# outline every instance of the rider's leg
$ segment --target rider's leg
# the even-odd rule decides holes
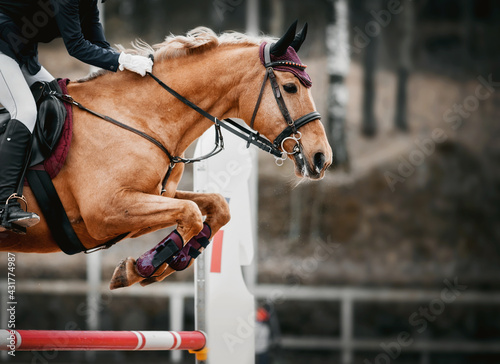
[[[23,74],[17,62],[4,54],[0,53],[0,102],[9,112],[12,119],[9,123],[7,129],[1,137],[0,150],[0,224],[6,226],[14,224],[24,227],[29,227],[39,222],[39,218],[36,214],[23,211],[17,199],[8,199],[13,195],[22,191],[22,183],[21,178],[29,153],[33,131],[35,126],[37,114],[36,104]]]
[[[30,74],[27,69],[26,66],[21,66],[21,70],[26,81],[29,86],[33,85],[34,83],[38,81],[45,82],[50,82],[54,80],[55,79],[43,66],[37,74],[33,75]]]
[[[11,118],[19,120],[32,133],[35,126],[37,114],[36,104],[24,74],[17,62],[8,56],[0,52],[0,103],[9,111]]]

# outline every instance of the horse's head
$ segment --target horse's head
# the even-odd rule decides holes
[[[328,142],[324,128],[320,121],[320,115],[316,110],[311,94],[310,89],[312,82],[305,70],[306,66],[301,63],[297,53],[305,38],[307,30],[307,25],[296,35],[296,21],[281,39],[274,43],[262,43],[260,47],[260,57],[262,68],[263,81],[256,104],[245,106],[247,113],[252,115],[249,121],[249,125],[272,141],[279,148],[295,163],[295,171],[298,176],[319,179],[323,177],[332,160],[332,150]],[[253,110],[248,109],[253,106]]]

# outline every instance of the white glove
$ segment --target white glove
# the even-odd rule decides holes
[[[123,71],[125,69],[135,72],[143,76],[145,76],[147,72],[152,72],[153,61],[148,57],[141,56],[137,55],[127,54],[122,52],[119,57],[119,70]]]

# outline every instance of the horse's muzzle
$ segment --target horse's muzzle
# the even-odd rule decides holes
[[[302,149],[302,147],[300,152],[293,155],[295,162],[297,175],[305,178],[309,178],[315,180],[322,179],[324,175],[324,171],[330,166],[331,162],[328,160],[323,152],[319,152],[315,153],[310,161],[308,161]]]

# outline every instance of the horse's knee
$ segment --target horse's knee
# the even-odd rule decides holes
[[[229,205],[226,200],[222,195],[217,194],[218,202],[217,207],[218,205],[218,214],[221,220],[221,224],[224,225],[228,223],[230,221],[231,217],[229,206]]]
[[[210,202],[211,206],[209,211],[211,216],[212,220],[216,220],[217,224],[220,224],[221,227],[228,223],[231,217],[230,212],[229,206],[226,200],[222,195],[215,193],[212,194],[210,194]]]
[[[186,201],[186,205],[184,209],[182,218],[178,223],[180,229],[185,231],[189,235],[195,235],[200,232],[203,228],[203,217],[201,212],[197,204],[191,201]]]

